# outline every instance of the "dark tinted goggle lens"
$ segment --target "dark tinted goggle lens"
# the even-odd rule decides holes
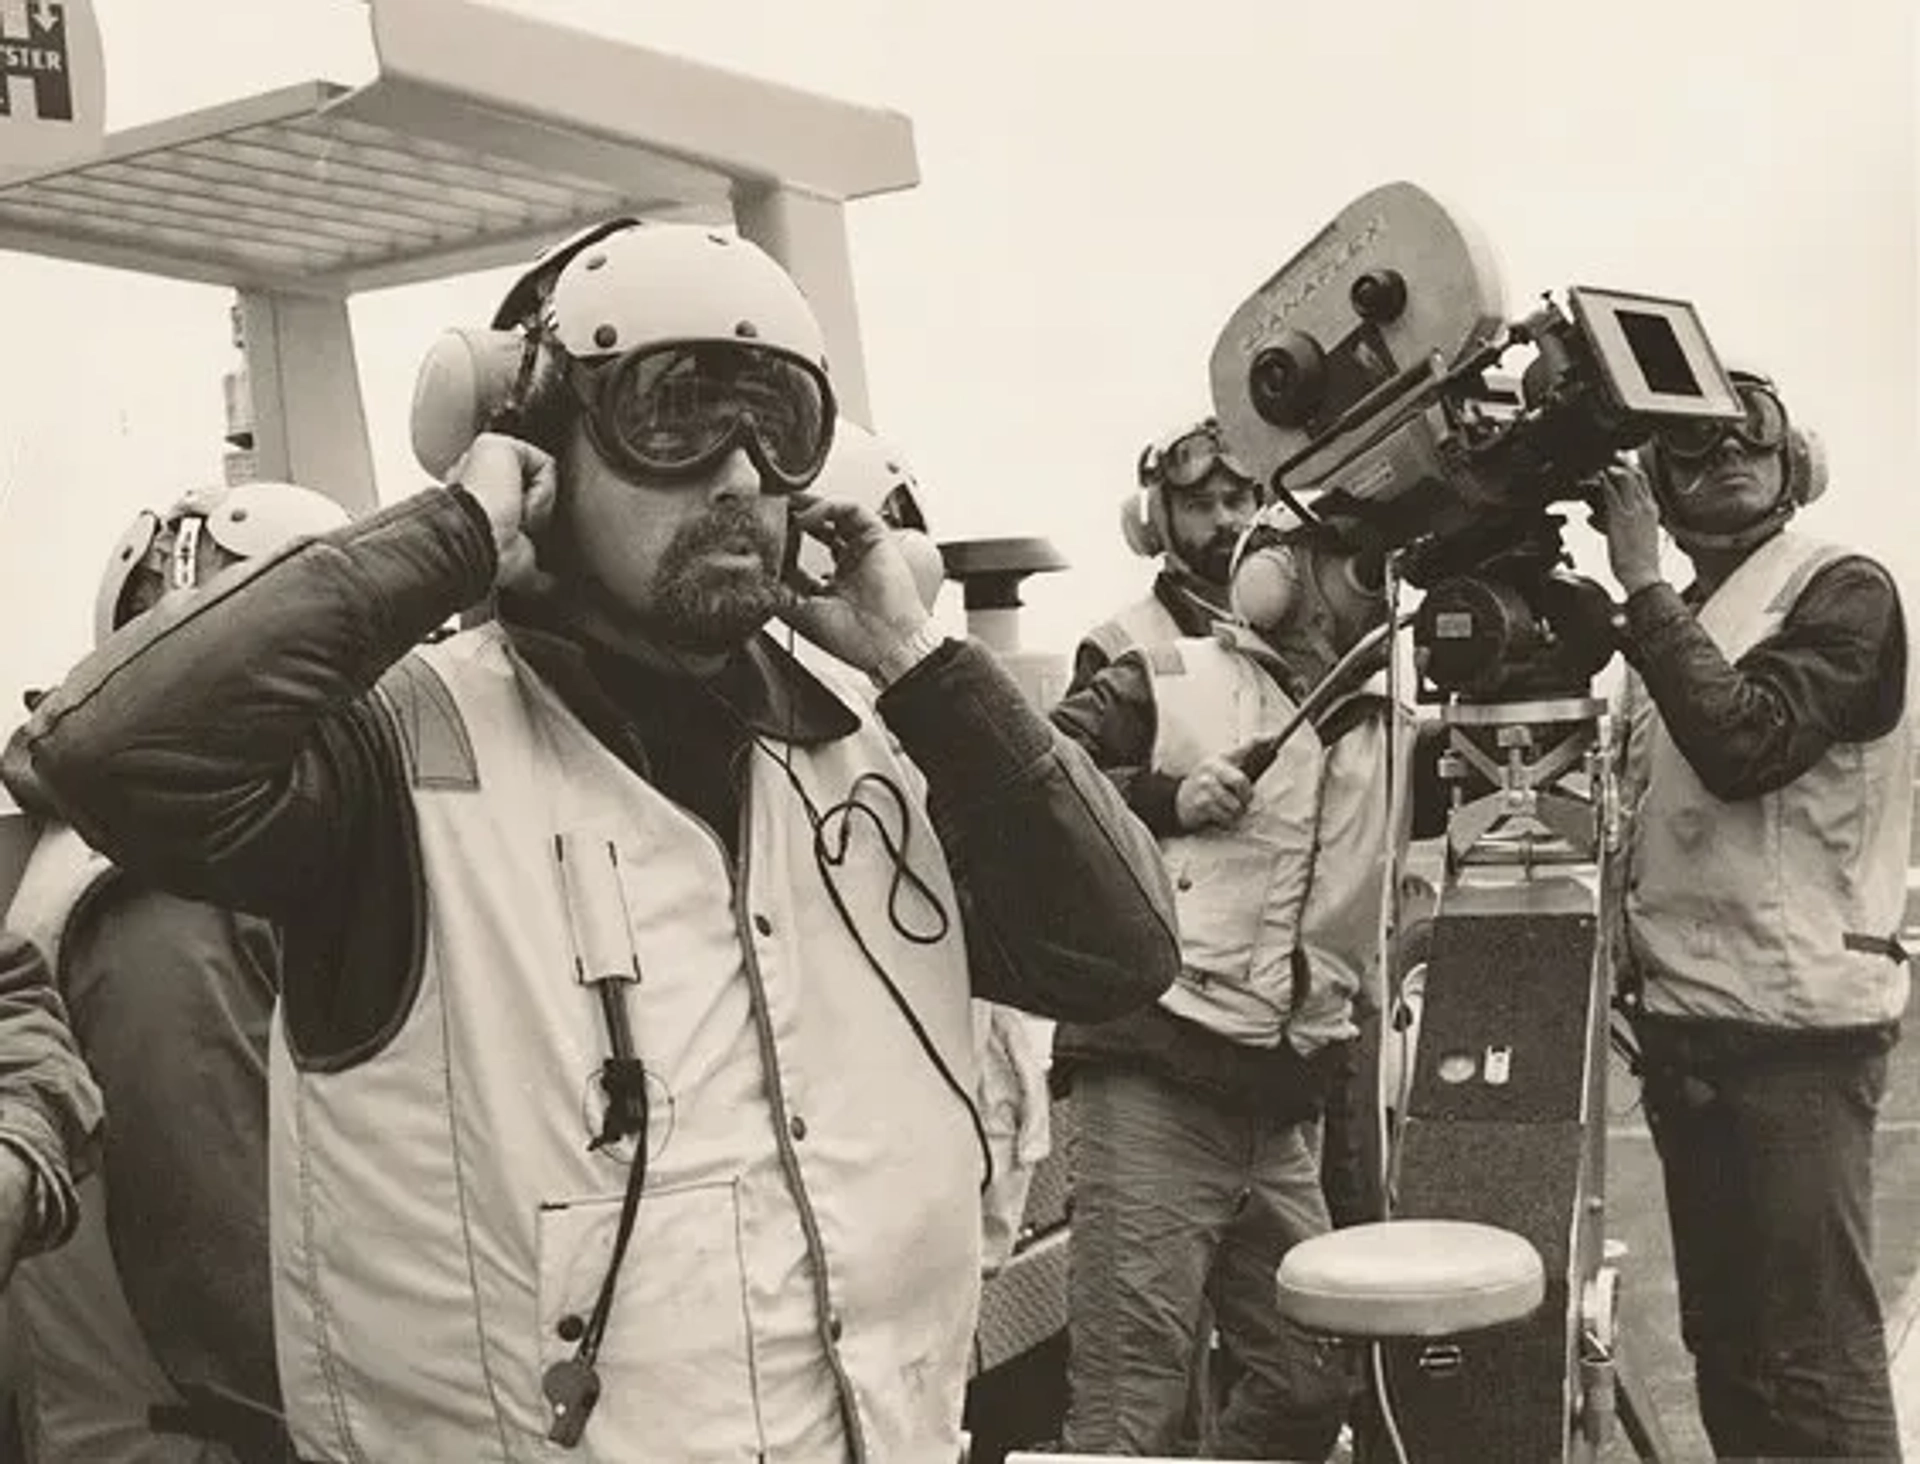
[[[808,362],[776,349],[741,343],[698,343],[642,349],[619,359],[599,373],[591,401],[594,428],[603,448],[628,466],[659,476],[685,476],[709,469],[737,445],[745,446],[758,467],[788,489],[802,488],[819,473],[830,444],[834,402],[824,376]]]
[[[1662,450],[1678,460],[1697,460],[1708,456],[1730,435],[1755,452],[1775,451],[1786,441],[1787,423],[1784,407],[1772,392],[1754,385],[1742,384],[1736,387],[1746,415],[1741,422],[1693,421],[1673,424],[1660,430],[1658,440]]]

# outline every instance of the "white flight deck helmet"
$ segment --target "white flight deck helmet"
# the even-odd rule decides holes
[[[748,239],[709,227],[621,218],[595,225],[544,251],[508,290],[488,330],[458,329],[445,332],[423,361],[416,383],[411,432],[416,457],[429,472],[443,479],[480,431],[492,428],[520,434],[551,450],[556,446],[539,428],[540,404],[554,399],[568,361],[595,363],[661,344],[728,342],[765,347],[791,357],[819,379],[828,441],[835,418],[822,328],[799,286],[773,258]],[[597,452],[618,467],[621,444],[604,440],[591,412],[584,413]],[[821,467],[817,462],[789,464],[787,487],[803,487]]]
[[[229,563],[267,555],[295,539],[326,533],[349,522],[349,515],[336,501],[312,490],[276,480],[203,487],[188,492],[162,514],[143,510],[117,541],[109,557],[95,596],[94,643],[101,643],[136,615],[131,591],[143,567],[156,577],[163,592],[192,588]]]
[[[944,580],[943,558],[931,537],[922,502],[922,489],[906,460],[890,442],[844,417],[837,425],[834,440],[822,470],[809,491],[818,498],[853,502],[874,511],[892,530],[910,566],[923,603],[931,610]],[[816,579],[826,580],[833,572],[832,557],[824,545],[807,536],[798,548],[798,567]]]

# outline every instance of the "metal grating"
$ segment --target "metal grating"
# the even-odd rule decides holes
[[[480,145],[461,145],[355,115],[370,91],[314,82],[116,136],[97,160],[0,185],[0,245],[208,282],[333,294],[523,257],[529,246],[588,218],[624,211],[729,218],[729,181],[724,175],[633,147],[620,149],[623,187],[554,166],[539,167]]]
[[[1052,1232],[1010,1260],[1007,1265],[984,1282],[974,1342],[971,1373],[985,1373],[1034,1348],[1062,1331],[1068,1323],[1069,1231],[1063,1228]]]

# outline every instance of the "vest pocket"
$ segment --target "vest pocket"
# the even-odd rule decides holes
[[[606,1331],[596,1364],[603,1390],[586,1430],[587,1457],[649,1459],[754,1457],[763,1447],[753,1386],[736,1185],[723,1181],[662,1190],[646,1188],[618,1278]],[[590,1318],[611,1258],[622,1205],[618,1193],[542,1204],[539,1214],[538,1375],[555,1362],[574,1355],[580,1330]]]

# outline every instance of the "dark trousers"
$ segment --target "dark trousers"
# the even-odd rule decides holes
[[[1207,1453],[1237,1459],[1324,1459],[1334,1442],[1350,1401],[1351,1369],[1345,1350],[1302,1332],[1279,1314],[1274,1276],[1289,1246],[1330,1228],[1320,1184],[1318,1123],[1247,1117],[1224,1109],[1203,1095],[1145,1072],[1091,1065],[1073,1076],[1077,1139],[1069,1286],[1069,1405],[1064,1439],[1069,1451],[1125,1455],[1171,1454],[1185,1417],[1203,1310],[1210,1310],[1237,1368]]]
[[[1739,1029],[1642,1020],[1645,1107],[1663,1167],[1678,1280],[1683,1338],[1694,1359],[1700,1414],[1721,1458],[1899,1460],[1882,1316],[1871,1272],[1874,1123],[1887,1078],[1886,1041],[1878,1034],[1852,1039],[1772,1039]]]

